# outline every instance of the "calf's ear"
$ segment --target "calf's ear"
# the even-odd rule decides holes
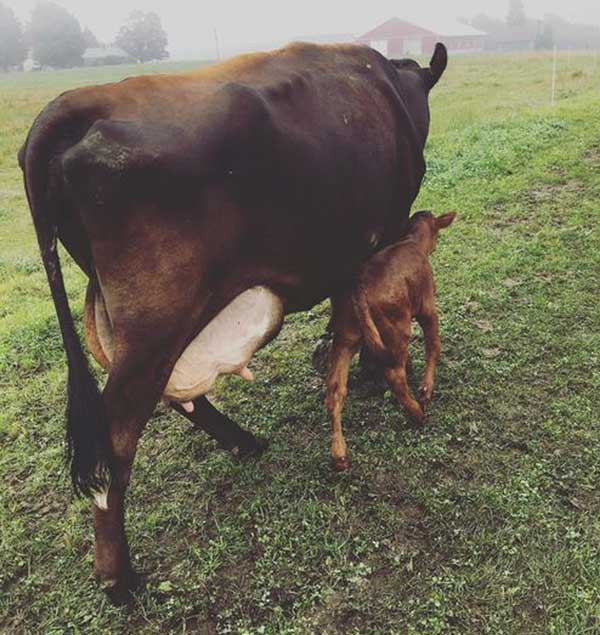
[[[435,219],[436,226],[438,230],[444,228],[448,227],[454,220],[456,216],[456,212],[451,212],[441,215]]]

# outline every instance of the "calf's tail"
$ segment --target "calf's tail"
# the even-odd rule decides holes
[[[79,495],[89,495],[104,490],[112,475],[112,463],[107,420],[103,399],[82,348],[69,306],[57,248],[58,228],[56,202],[52,200],[52,182],[50,172],[55,152],[53,148],[60,134],[61,122],[49,118],[42,113],[31,129],[27,140],[19,153],[19,162],[24,173],[25,188],[43,262],[60,327],[68,364],[68,395],[66,417],[66,445],[71,477],[75,491]]]
[[[386,347],[383,341],[379,330],[373,318],[367,295],[366,289],[360,283],[353,294],[353,302],[355,313],[360,325],[361,334],[366,345],[369,350],[379,361],[387,366],[393,365],[395,362],[393,355]]]

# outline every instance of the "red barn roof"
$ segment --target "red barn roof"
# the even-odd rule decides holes
[[[358,40],[365,41],[383,40],[412,35],[434,35],[438,37],[466,37],[483,36],[487,34],[469,25],[453,20],[427,20],[425,24],[418,25],[408,22],[397,17],[393,17],[385,22],[357,38]]]

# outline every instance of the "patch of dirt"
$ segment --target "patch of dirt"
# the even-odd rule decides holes
[[[208,595],[210,599],[209,616],[213,623],[219,623],[225,616],[237,613],[240,608],[239,603],[240,599],[250,596],[255,592],[256,566],[256,552],[238,557],[237,561],[223,565],[211,578],[207,585]],[[249,603],[247,615],[256,625],[265,619],[265,609]]]
[[[578,179],[570,179],[562,183],[553,183],[541,184],[536,187],[525,194],[525,201],[529,206],[534,207],[540,204],[551,202],[559,196],[566,194],[575,194],[586,188]]]
[[[437,461],[432,464],[432,477],[440,483],[447,483],[461,481],[471,481],[473,478],[473,472],[469,469],[460,465],[451,465]]]
[[[216,624],[211,621],[200,616],[191,616],[182,620],[181,627],[181,632],[183,632],[187,635],[217,635],[217,629]]]
[[[338,628],[337,619],[339,614],[343,611],[346,600],[344,593],[339,591],[331,591],[326,596],[321,603],[315,606],[308,614],[303,617],[300,624],[296,625],[302,627],[302,633],[308,634],[317,633],[324,635],[334,635],[340,632]]]
[[[524,206],[516,212],[509,212],[505,204],[497,204],[488,209],[489,225],[490,232],[497,238],[501,238],[515,226],[527,221],[531,219],[531,211]]]
[[[493,206],[488,209],[489,224],[490,230],[493,236],[500,238],[517,226],[525,224],[534,228],[541,223],[550,223],[554,226],[562,226],[564,222],[562,210],[564,206],[564,197],[574,196],[586,189],[585,185],[577,179],[567,179],[564,175],[560,175],[565,179],[559,183],[545,183],[539,184],[527,192],[520,194],[519,205],[517,209],[513,208],[509,211],[506,204],[501,203]],[[544,213],[543,217],[538,214],[541,206],[560,209],[561,213],[550,215]],[[595,154],[589,156],[595,156],[600,166],[600,147],[598,147]]]
[[[547,613],[542,601],[536,598],[530,598],[516,604],[513,608],[513,614],[521,623],[519,632],[525,634],[531,634],[533,626],[544,626],[547,622]]]
[[[600,167],[600,143],[599,143],[592,146],[585,151],[583,155],[584,160],[590,164],[595,167]]]

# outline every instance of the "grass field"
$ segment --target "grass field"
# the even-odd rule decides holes
[[[62,459],[66,367],[57,324],[38,256],[15,155],[35,114],[52,96],[69,87],[117,78],[133,71],[120,67],[0,77],[0,623],[1,634],[302,634],[513,635],[600,633],[600,211],[600,71],[585,54],[560,58],[556,106],[549,108],[551,58],[541,55],[456,58],[432,96],[433,127],[427,151],[429,171],[417,208],[457,209],[460,218],[442,237],[433,259],[441,309],[443,354],[427,429],[421,434],[407,428],[403,414],[379,387],[361,382],[358,367],[352,373],[344,426],[354,466],[345,474],[332,473],[328,464],[329,432],[322,400],[322,381],[309,364],[312,350],[327,321],[327,304],[288,319],[280,337],[257,356],[253,385],[232,379],[221,382],[214,397],[225,412],[272,443],[260,459],[239,465],[177,415],[158,409],[141,442],[129,495],[128,530],[135,564],[147,579],[130,610],[110,607],[92,579],[92,532],[88,501],[73,500]],[[64,265],[72,307],[80,319],[85,279],[68,260]],[[423,367],[419,340],[414,347],[417,371]]]

